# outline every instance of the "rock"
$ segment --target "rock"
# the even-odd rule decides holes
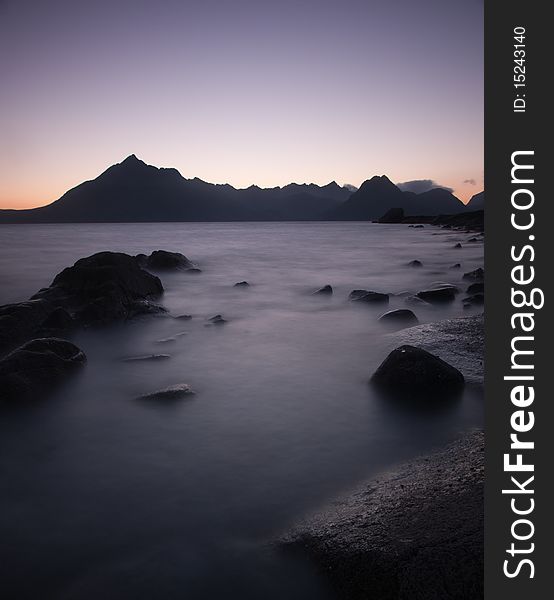
[[[219,314],[216,315],[208,319],[209,323],[215,325],[220,325],[228,322]]]
[[[461,317],[423,324],[401,330],[388,335],[388,348],[392,350],[399,346],[407,344],[421,348],[439,357],[462,372],[466,381],[472,384],[482,385],[484,374],[483,358],[484,354],[484,316],[480,315]]]
[[[172,357],[168,354],[152,354],[148,355],[144,355],[125,357],[121,359],[124,362],[132,362],[153,361],[166,360]]]
[[[456,263],[454,264],[448,268],[452,269],[459,269],[461,268],[461,264],[460,263]]]
[[[404,326],[414,325],[418,323],[418,320],[416,316],[411,310],[407,309],[397,309],[384,313],[378,320],[387,324],[400,324]]]
[[[196,267],[192,267],[186,270],[188,271],[186,272],[191,273],[200,273],[203,271],[200,268]]]
[[[369,303],[389,303],[389,294],[386,294],[372,291],[364,290],[354,290],[349,294],[349,299],[353,301]]]
[[[155,271],[184,270],[190,270],[196,268],[187,257],[180,253],[176,252],[170,252],[162,250],[156,250],[143,259],[139,259],[142,255],[137,255],[136,260],[142,260],[145,268]]]
[[[175,319],[182,320],[190,320],[192,319],[192,315],[182,314],[184,315],[179,315],[174,317]]]
[[[181,332],[172,336],[165,338],[160,339],[155,341],[158,344],[162,344],[175,342],[180,337],[187,335],[188,332]]]
[[[418,292],[417,297],[429,303],[439,303],[450,302],[454,300],[456,295],[456,288],[452,287],[438,287]]]
[[[484,293],[484,282],[476,282],[469,285],[466,291],[469,294]]]
[[[405,298],[405,302],[410,305],[429,305],[429,303],[422,299],[414,295],[410,295],[406,297]]]
[[[86,362],[85,354],[78,347],[66,340],[55,338],[39,338],[28,342],[10,353],[0,361],[0,400],[7,402],[38,399],[51,392],[67,379],[71,375],[80,370]]]
[[[418,224],[413,226],[415,227],[413,228],[422,228],[426,227],[422,224]]]
[[[406,397],[426,399],[439,397],[443,400],[447,396],[459,393],[464,386],[464,377],[457,369],[436,356],[422,349],[409,345],[404,345],[392,351],[378,368],[371,378],[371,382],[384,391]]]
[[[456,294],[460,293],[461,289],[456,286],[450,283],[441,281],[435,281],[430,284],[429,289],[439,289],[448,288],[453,290],[455,294]]]
[[[325,285],[325,286],[321,288],[314,292],[312,293],[315,295],[332,295],[333,293],[333,289],[331,285]]]
[[[248,287],[251,285],[246,281],[240,281],[242,282],[235,283],[233,287]]]
[[[51,286],[36,296],[47,299],[71,311],[78,324],[86,326],[107,324],[114,321],[128,319],[140,314],[156,313],[163,312],[162,308],[149,301],[158,297],[164,292],[160,279],[142,269],[134,258],[126,254],[109,252],[102,252],[79,260],[73,266],[65,269],[56,276]]]
[[[469,243],[476,243],[482,241],[476,237],[473,237],[469,239],[466,241]]]
[[[401,223],[405,217],[403,208],[391,208],[382,216],[377,220],[378,223],[383,224],[392,224]]]
[[[462,248],[462,244],[458,242],[459,243],[457,243],[452,247],[456,249],[460,249]]]
[[[423,265],[424,264],[420,261],[416,259],[411,261],[408,264],[408,266],[415,267],[422,267]]]
[[[34,335],[39,329],[41,325],[55,309],[54,305],[46,299],[37,299],[19,303],[5,305],[0,307],[0,353],[7,351],[24,342]]]
[[[340,600],[475,600],[484,598],[484,475],[485,467],[484,436],[482,431],[473,431],[439,451],[396,466],[391,470],[372,477],[341,497],[335,498],[316,513],[303,518],[279,540],[279,547],[295,556],[299,554],[324,574],[327,585],[331,588],[330,597]]]
[[[160,401],[177,400],[192,395],[195,393],[189,385],[184,383],[181,383],[164,388],[138,397],[139,400],[162,400]]]
[[[484,269],[482,268],[478,268],[473,271],[469,272],[468,272],[463,275],[463,279],[465,280],[478,281],[482,281],[484,278]]]
[[[75,326],[75,322],[69,312],[62,307],[58,307],[42,322],[41,329],[46,330],[59,331],[59,332],[71,330]]]
[[[482,293],[476,293],[464,298],[463,297],[463,301],[464,307],[467,307],[477,305],[483,305],[484,303],[484,294]]]

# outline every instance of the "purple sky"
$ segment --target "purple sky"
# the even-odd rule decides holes
[[[118,0],[87,2],[79,0],[0,0],[0,207],[20,208],[48,203],[79,182],[96,177],[103,169],[133,153],[152,165],[176,167],[185,176],[244,187],[254,183],[264,187],[299,182],[358,184],[375,174],[386,174],[395,182],[429,178],[451,188],[464,199],[481,190],[483,177],[483,8],[481,0],[283,0],[272,2],[253,0]]]

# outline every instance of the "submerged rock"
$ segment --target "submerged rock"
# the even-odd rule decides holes
[[[195,394],[190,385],[184,383],[180,383],[137,397],[140,400],[160,400],[164,401],[171,400],[177,400]]]
[[[221,325],[227,322],[220,314],[218,314],[208,319],[209,323],[209,324],[216,325]]]
[[[251,285],[246,281],[243,281],[235,283],[233,287],[248,287]]]
[[[371,382],[384,391],[402,396],[421,399],[426,399],[446,396],[458,393],[464,386],[464,377],[456,368],[434,355],[422,349],[409,345],[404,345],[392,351],[378,368],[371,378]]]
[[[456,249],[461,249],[463,247],[461,243],[457,243],[452,247]]]
[[[349,296],[349,300],[358,302],[373,303],[389,303],[389,294],[386,294],[372,291],[364,290],[353,290]]]
[[[457,292],[455,287],[446,286],[444,287],[437,287],[426,290],[421,291],[417,293],[417,297],[429,303],[439,303],[450,302],[454,300]]]
[[[469,285],[466,291],[470,294],[483,293],[484,293],[484,283],[482,282],[476,282]]]
[[[71,375],[80,370],[86,362],[86,356],[78,347],[66,340],[55,338],[40,338],[28,342],[10,353],[0,361],[0,400],[10,402],[23,400],[38,399],[51,392],[62,383]]]
[[[333,293],[333,289],[331,285],[325,285],[325,286],[321,288],[314,292],[312,293],[315,295],[332,295]]]
[[[415,267],[422,267],[423,265],[424,264],[420,261],[416,259],[411,261],[408,264],[408,266]]]
[[[144,355],[125,357],[121,359],[124,362],[132,362],[153,361],[166,360],[172,357],[168,354],[152,354],[148,355]]]
[[[459,269],[461,268],[461,264],[460,263],[456,263],[454,264],[448,268],[452,269]]]
[[[463,279],[465,280],[476,281],[482,281],[484,278],[484,269],[482,268],[478,268],[473,271],[468,272],[463,275]]]
[[[175,319],[182,320],[190,320],[192,319],[192,315],[184,314],[183,315],[179,315],[174,317]]]
[[[407,309],[397,309],[384,313],[378,320],[386,324],[395,324],[406,326],[414,325],[418,323],[417,317],[411,310]]]

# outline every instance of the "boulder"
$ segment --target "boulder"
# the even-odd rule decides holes
[[[34,333],[38,331],[42,324],[55,309],[55,305],[45,299],[36,299],[18,303],[5,305],[0,307],[0,354],[13,348],[34,336]]]
[[[241,287],[246,288],[244,287],[248,287],[251,285],[246,281],[243,281],[235,283],[233,287]]]
[[[38,399],[50,393],[62,383],[71,375],[80,370],[86,362],[85,354],[76,346],[68,341],[56,338],[39,338],[28,342],[10,353],[0,361],[0,400],[7,402],[13,402],[25,400]]]
[[[152,252],[149,256],[137,255],[136,260],[142,261],[142,265],[149,270],[158,271],[187,270],[194,269],[195,267],[193,263],[183,254],[176,252],[170,252],[162,250],[157,250]]]
[[[389,294],[386,294],[372,291],[364,290],[354,290],[349,294],[349,299],[352,301],[368,303],[389,303]]]
[[[209,323],[213,325],[221,325],[227,322],[220,314],[218,314],[208,319]]]
[[[411,261],[408,264],[408,266],[415,267],[422,267],[423,265],[424,264],[420,261],[416,259]]]
[[[371,377],[371,382],[376,386],[386,392],[405,397],[415,397],[423,399],[440,397],[444,399],[458,393],[463,389],[465,382],[462,373],[455,368],[438,357],[420,348],[408,345],[404,345],[391,352]]]
[[[331,285],[326,285],[314,292],[312,293],[315,295],[332,295],[333,293],[333,289]]]
[[[482,268],[478,268],[473,271],[469,272],[468,272],[463,275],[463,279],[465,280],[476,281],[483,281],[484,277],[484,269]]]
[[[407,309],[397,309],[384,313],[378,320],[386,324],[408,326],[418,324],[418,320],[416,316],[411,310]]]

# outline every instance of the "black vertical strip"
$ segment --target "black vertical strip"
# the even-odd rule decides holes
[[[550,388],[549,374],[554,376],[554,354],[550,337],[554,332],[551,319],[554,234],[550,233],[550,205],[554,199],[545,181],[554,171],[547,162],[552,158],[551,144],[546,145],[546,135],[552,136],[552,119],[546,107],[552,101],[546,89],[553,69],[545,66],[553,55],[546,29],[548,4],[537,1],[487,0],[485,6],[485,153],[486,236],[485,253],[486,277],[486,417],[485,598],[493,600],[531,600],[551,597],[550,580],[554,575],[551,514],[554,510],[552,475],[554,471],[554,394]],[[520,454],[522,464],[533,467],[534,471],[506,471],[503,462],[507,452],[513,465]],[[514,184],[511,174],[513,152],[533,152],[519,155],[516,161],[535,168],[516,170]],[[522,441],[534,443],[534,449],[511,448],[513,432]],[[531,339],[515,341],[516,349],[535,352],[513,356],[512,343],[521,335]],[[512,302],[512,290],[516,290],[515,303],[525,299],[536,306],[515,307]],[[534,227],[518,230],[511,224],[512,214],[520,226],[526,226],[534,216]],[[520,406],[512,402],[512,389],[522,385],[523,394],[515,397]],[[505,380],[505,376],[533,376],[527,381]],[[529,209],[512,207],[512,196],[515,192],[515,203],[521,206],[535,200]],[[530,283],[515,283],[511,277],[527,281],[534,271],[534,278]],[[512,368],[512,358],[518,364],[529,368]],[[540,308],[541,291],[545,297],[544,307]],[[522,322],[528,327],[535,326],[529,331],[522,331]],[[517,490],[521,492],[502,494],[502,490]],[[536,397],[530,404],[531,386]],[[525,319],[513,315],[527,313]],[[531,511],[525,515],[514,511]]]

